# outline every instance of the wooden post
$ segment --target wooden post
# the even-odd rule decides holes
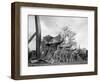
[[[39,16],[35,16],[35,20],[36,30],[36,51],[37,59],[40,59],[40,54],[41,56],[40,51],[41,38],[41,29]]]

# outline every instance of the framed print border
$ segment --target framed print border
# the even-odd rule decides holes
[[[96,75],[97,73],[97,44],[98,46],[97,42],[98,44],[97,36],[98,38],[97,33],[98,32],[97,25],[97,7],[85,6],[68,5],[63,5],[53,4],[49,4],[33,3],[19,2],[15,2],[11,4],[11,78],[16,80],[29,79],[47,78],[62,77],[77,76],[92,75]],[[20,16],[21,18],[20,12],[20,8],[22,7],[31,7],[46,8],[51,8],[64,9],[68,9],[83,10],[89,10],[87,11],[93,10],[94,12],[94,55],[95,53],[94,60],[94,71],[92,72],[83,72],[67,73],[51,74],[34,75],[20,75],[20,33],[21,35],[20,30]]]

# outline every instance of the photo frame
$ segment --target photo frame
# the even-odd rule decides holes
[[[97,7],[87,6],[66,5],[50,4],[33,3],[19,2],[15,2],[11,4],[11,78],[16,80],[29,79],[47,78],[62,77],[76,76],[93,75],[97,75],[97,31],[98,33],[97,26]]]

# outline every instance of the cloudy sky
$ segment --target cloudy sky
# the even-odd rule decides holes
[[[78,46],[79,44],[81,48],[87,48],[88,44],[88,18],[78,17],[69,17],[65,16],[67,17],[59,16],[39,16],[41,27],[41,33],[42,37],[46,35],[56,36],[60,31],[61,33],[61,29],[66,26],[70,27],[70,29],[76,33],[75,39],[76,39]],[[34,16],[29,16],[29,26],[28,24],[29,28],[29,32],[28,36],[30,37],[35,31],[35,21]],[[34,48],[34,50],[36,46],[31,46],[35,44],[35,39],[29,44],[31,49]]]

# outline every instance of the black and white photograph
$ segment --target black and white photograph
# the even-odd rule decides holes
[[[97,75],[98,71],[97,70],[98,52],[97,54],[98,46],[97,48],[98,42],[98,34],[98,30],[97,17],[98,19],[97,12],[98,12],[97,7],[91,6],[72,5],[50,4],[36,3],[18,2],[14,2],[11,7],[12,13],[11,11],[12,16],[11,20],[11,34],[12,40],[11,45],[12,49],[11,54],[11,74],[12,78],[17,80],[28,79],[50,78],[59,77],[79,76],[90,75]]]
[[[34,66],[42,66],[59,65],[71,65],[84,64],[88,64],[88,19],[87,17],[69,16],[58,16],[40,15],[28,15],[28,49],[28,65],[29,67]]]

